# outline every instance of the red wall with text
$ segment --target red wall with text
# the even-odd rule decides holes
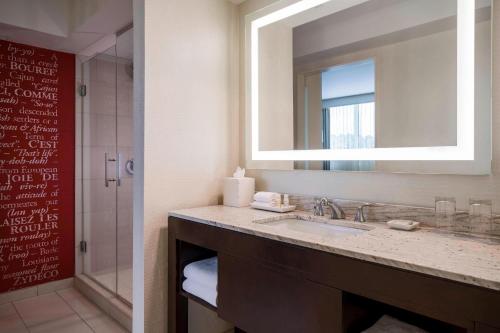
[[[0,250],[0,293],[74,276],[75,247],[74,202],[75,138],[75,55],[68,54],[0,40]]]

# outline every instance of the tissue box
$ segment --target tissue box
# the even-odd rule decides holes
[[[227,206],[236,207],[245,207],[250,205],[253,200],[253,196],[255,192],[255,179],[247,177],[239,178],[229,177],[224,178],[223,193],[223,204]]]

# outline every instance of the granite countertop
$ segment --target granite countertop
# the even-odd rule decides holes
[[[371,230],[360,234],[336,238],[289,230],[283,230],[264,223],[278,219],[284,215],[291,216],[301,216],[306,219],[311,217],[310,213],[298,211],[286,214],[281,214],[246,208],[237,208],[222,206],[210,206],[173,211],[169,215],[205,224],[285,242],[358,259],[430,275],[500,291],[500,239],[478,237],[439,231],[433,228],[421,228],[411,232],[389,229],[385,223],[363,223],[349,222],[352,225]],[[324,222],[331,222],[324,218]]]

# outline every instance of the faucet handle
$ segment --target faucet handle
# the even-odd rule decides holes
[[[366,203],[361,205],[357,208],[354,220],[356,222],[366,222],[366,218],[364,214],[363,208],[366,207],[371,207],[375,206],[374,204]]]
[[[317,198],[314,200],[313,213],[316,216],[324,216],[322,201],[322,200]]]

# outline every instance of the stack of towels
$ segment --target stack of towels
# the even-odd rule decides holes
[[[281,196],[279,193],[271,192],[259,192],[254,195],[254,201],[251,205],[252,207],[257,208],[263,209],[268,208],[273,208],[280,207],[281,205]]]
[[[417,327],[401,321],[387,315],[385,315],[380,319],[371,327],[362,333],[425,333],[428,332]]]
[[[185,279],[182,285],[183,290],[202,299],[212,305],[216,307],[217,293],[217,270],[218,262],[217,257],[214,257],[191,263],[184,267],[183,272]]]

